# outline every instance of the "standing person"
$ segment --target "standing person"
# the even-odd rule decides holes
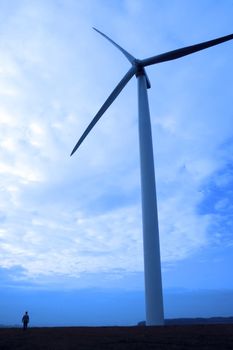
[[[22,317],[23,329],[26,330],[28,326],[29,321],[29,317],[28,312],[25,312],[24,316]]]

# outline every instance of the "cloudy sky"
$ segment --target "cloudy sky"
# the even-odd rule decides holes
[[[1,302],[0,323],[17,324],[26,308],[30,310],[34,324],[55,324],[63,317],[62,324],[132,324],[144,319],[144,294],[137,107],[137,93],[136,78],[132,79],[76,153],[70,157],[74,145],[107,97],[129,68],[129,63],[119,51],[91,28],[95,25],[137,58],[144,58],[232,33],[233,2],[229,0],[188,0],[0,0],[0,194],[0,266]],[[231,268],[233,261],[233,165],[233,72],[232,68],[233,40],[223,44],[178,60],[146,68],[153,87],[149,91],[155,162],[159,217],[163,285],[165,293],[165,317],[233,315],[233,282]]]

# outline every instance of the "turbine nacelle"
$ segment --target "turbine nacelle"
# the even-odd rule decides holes
[[[134,64],[136,71],[135,76],[136,74],[136,77],[140,75],[144,75],[147,76],[145,69],[143,65],[142,61],[137,59],[138,60],[135,60]]]
[[[149,79],[142,62],[141,60],[135,59],[134,64],[136,70],[135,75],[137,77],[142,76],[140,75],[144,75],[146,79],[146,83],[147,89],[150,89],[151,88],[151,84]]]

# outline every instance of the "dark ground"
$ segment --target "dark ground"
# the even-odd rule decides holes
[[[25,331],[15,328],[0,328],[0,350],[35,350],[39,349],[46,350],[86,350],[93,349],[97,350],[114,349],[121,350],[128,349],[132,350],[155,349],[162,350],[185,349],[190,350],[194,349],[209,350],[218,350],[233,349],[233,324],[220,324],[216,325],[195,325],[155,327],[67,327],[61,328],[32,328]]]

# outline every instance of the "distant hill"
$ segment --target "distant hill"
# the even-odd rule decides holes
[[[233,317],[218,317],[204,318],[198,317],[200,318],[181,318],[169,319],[165,319],[165,325],[188,325],[207,324],[233,324]],[[137,324],[140,326],[145,326],[145,321],[142,321]]]
[[[233,317],[212,317],[210,318],[184,318],[170,319],[166,319],[165,321],[165,325],[175,325],[177,324],[181,325],[190,324],[232,324],[233,322]]]

